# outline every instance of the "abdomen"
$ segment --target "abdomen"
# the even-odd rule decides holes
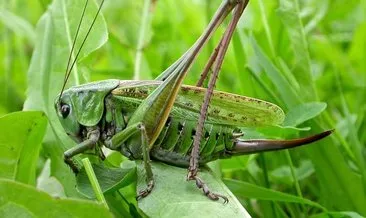
[[[170,117],[167,121],[164,127],[150,152],[151,158],[173,165],[185,167],[189,165],[189,159],[193,145],[194,137],[196,133],[196,129],[197,121],[183,120],[178,118]],[[232,150],[234,144],[233,137],[233,133],[237,133],[241,131],[233,126],[212,124],[205,124],[200,145],[200,162],[201,164],[209,162],[225,156],[225,152]]]

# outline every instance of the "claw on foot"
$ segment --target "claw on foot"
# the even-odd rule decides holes
[[[196,182],[196,186],[200,189],[202,188],[204,194],[210,199],[216,201],[220,199],[221,197],[224,201],[224,204],[228,203],[229,200],[228,199],[226,196],[212,192],[210,190],[207,185],[203,180],[196,176],[195,176],[187,178],[190,180],[195,180]]]
[[[149,195],[151,192],[154,186],[154,180],[152,180],[148,182],[147,187],[147,188],[140,191],[139,192],[139,193],[136,198],[136,200],[140,200],[140,199],[145,197]]]

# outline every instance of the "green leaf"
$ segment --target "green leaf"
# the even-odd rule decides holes
[[[59,199],[52,198],[47,194],[32,187],[24,184],[4,179],[0,179],[0,217],[16,217],[15,215],[27,217],[54,217],[52,218],[63,217],[113,217],[111,213],[106,208],[99,204],[92,202],[83,200]]]
[[[318,214],[311,216],[311,218],[330,218],[328,217],[337,218],[361,218],[365,217],[357,213],[352,211],[342,211],[338,212],[330,212]]]
[[[309,51],[304,29],[302,24],[301,17],[298,0],[279,0],[280,7],[277,11],[280,18],[283,23],[288,34],[289,35],[290,45],[292,47],[294,60],[294,64],[292,72],[296,78],[299,82],[301,93],[302,99],[307,101],[312,100],[316,98],[316,94],[315,87],[313,82]]]
[[[33,26],[26,20],[16,15],[11,12],[4,9],[0,9],[0,22],[1,22],[17,34],[21,36],[25,37],[33,44],[36,40],[36,35]]]
[[[309,120],[317,116],[326,109],[327,105],[326,103],[322,102],[310,102],[312,103],[307,103],[299,105],[290,109],[290,110],[286,115],[286,117],[283,124],[285,126],[297,126],[308,120]]]
[[[93,169],[103,193],[106,194],[113,192],[132,183],[135,179],[135,165],[133,164],[128,167],[124,168],[109,168],[102,164],[96,165],[98,164],[92,164]],[[95,195],[87,175],[85,169],[86,168],[82,168],[80,172],[78,173],[77,178],[77,188],[80,193],[89,198],[95,198]]]
[[[73,173],[63,164],[62,154],[65,150],[74,146],[76,143],[67,136],[59,121],[54,108],[54,102],[62,87],[68,58],[69,57],[75,34],[85,1],[59,0],[55,0],[47,7],[47,11],[43,14],[38,23],[36,29],[37,39],[35,47],[33,51],[31,63],[27,73],[28,79],[27,99],[24,104],[24,110],[41,110],[45,113],[49,119],[51,128],[48,129],[45,139],[45,144],[44,148],[46,156],[51,159],[51,175],[56,177],[63,185],[67,196],[75,196],[78,192],[75,191],[75,179]],[[106,42],[108,34],[103,16],[99,14],[94,27],[87,40],[88,41],[80,52],[79,61],[101,46]],[[96,13],[98,4],[94,1],[89,1],[78,38],[73,55],[74,58]],[[67,86],[78,84],[84,81],[77,65],[75,65],[71,76]]]
[[[365,124],[366,44],[365,1],[354,0],[348,1],[310,1],[290,0],[264,1],[251,1],[244,12],[224,61],[216,88],[223,91],[255,97],[281,105],[286,110],[307,102],[327,102],[327,111],[307,122],[305,127],[312,128],[312,133],[299,132],[304,124],[293,127],[276,127],[272,129],[254,129],[245,132],[244,138],[274,138],[278,139],[300,137],[332,128],[336,129],[332,136],[317,143],[290,151],[293,165],[301,167],[301,163],[311,160],[315,173],[305,178],[312,170],[308,169],[294,174],[301,179],[300,191],[307,198],[319,202],[331,212],[323,213],[306,205],[259,200],[238,196],[252,217],[353,217],[366,216],[364,147],[366,143]],[[25,89],[32,90],[25,108],[51,111],[49,117],[58,135],[48,128],[37,167],[37,173],[48,168],[48,158],[52,159],[50,175],[41,174],[37,181],[37,187],[55,195],[63,190],[66,196],[84,198],[76,190],[76,177],[64,163],[62,153],[75,144],[57,126],[59,121],[52,118],[54,97],[59,93],[66,65],[65,58],[69,53],[72,40],[84,1],[61,0],[42,0],[37,4],[30,0],[20,1],[0,1],[0,61],[0,114],[21,110],[26,96]],[[141,0],[137,1],[105,1],[102,11],[107,20],[111,39],[102,49],[77,62],[77,70],[80,83],[91,80],[118,79],[132,79],[136,46],[142,15],[142,2],[151,1],[152,24],[145,36],[141,68],[143,79],[155,77],[179,57],[196,40],[219,5],[221,1],[193,0],[180,1],[168,0]],[[270,187],[277,188],[283,192],[294,191],[289,174],[285,156],[289,152],[273,152],[265,154],[266,165],[255,160],[260,155],[253,155],[220,161],[224,176],[266,187],[265,180],[270,180]],[[135,206],[136,187],[132,184],[119,190],[121,194],[114,192],[106,195],[106,199],[115,217],[129,217],[129,205]],[[223,26],[202,51],[185,80],[185,84],[194,84],[228,23],[225,19]],[[3,211],[10,211],[11,217],[35,217],[24,208],[10,202],[1,208],[0,216],[4,218]],[[116,168],[120,166],[121,154],[115,151],[113,155],[108,157]],[[55,19],[45,22],[45,16],[41,18],[36,35],[34,25],[44,12]],[[250,40],[253,34],[262,54],[257,54]],[[91,0],[86,12],[91,15],[90,11],[99,0]],[[95,37],[85,40],[93,46],[100,42]],[[98,24],[92,29],[91,34],[98,33],[103,27]],[[26,74],[33,48],[32,70]],[[315,94],[304,98],[305,93],[311,93],[311,86],[315,87]],[[74,73],[68,85],[76,84]],[[280,172],[280,177],[273,178],[271,172]],[[69,27],[69,34],[65,26],[60,20],[67,21]],[[88,27],[88,22],[82,22],[82,28]],[[63,185],[63,189],[56,185],[58,180]],[[1,165],[0,172],[9,170]],[[286,93],[292,89],[296,95]],[[78,44],[84,38],[80,34]],[[77,7],[68,7],[72,2]],[[157,201],[150,201],[153,207]],[[28,38],[34,38],[34,44]],[[24,83],[28,75],[28,84]],[[5,147],[1,143],[0,151]],[[39,27],[41,23],[47,26]],[[33,95],[37,90],[39,94]]]
[[[282,166],[277,168],[270,172],[270,174],[272,181],[275,181],[281,183],[285,183],[289,185],[293,184],[295,182],[293,177],[291,173],[291,170],[289,166]],[[307,160],[305,161],[301,161],[299,167],[294,168],[295,175],[296,179],[300,181],[314,174],[314,168],[311,162]]]
[[[219,193],[229,198],[229,202],[227,204],[223,204],[223,200],[213,201],[207,198],[196,186],[194,181],[186,182],[187,169],[176,167],[157,162],[152,162],[152,169],[154,174],[155,184],[154,188],[148,196],[139,200],[138,205],[141,210],[150,217],[212,217],[250,217],[250,216],[236,198],[229,190],[220,179],[218,179],[208,168],[201,168],[199,175],[213,192]],[[145,171],[142,163],[138,162],[138,190],[146,189],[146,180]]]
[[[311,157],[318,178],[321,183],[321,187],[323,187],[326,194],[321,195],[324,199],[326,206],[331,205],[335,205],[339,206],[341,210],[355,210],[362,214],[366,214],[366,209],[364,206],[366,201],[366,197],[364,194],[364,188],[362,184],[361,176],[353,171],[345,161],[342,155],[342,151],[337,148],[334,143],[328,138],[321,141],[313,144],[315,145],[306,147],[307,155]]]
[[[225,184],[234,192],[237,196],[245,198],[252,198],[256,199],[272,201],[289,202],[296,203],[305,204],[319,208],[323,210],[326,210],[323,206],[315,202],[299,197],[284,193],[265,188],[245,182],[231,179],[224,179]]]
[[[250,38],[257,59],[256,59],[265,72],[277,89],[281,97],[284,101],[285,103],[291,107],[299,104],[299,100],[297,95],[294,90],[291,86],[290,84],[280,72],[276,66],[275,65],[264,52],[260,47],[254,37]]]
[[[38,38],[32,57],[31,64],[28,71],[28,83],[27,98],[23,108],[26,110],[41,110],[46,113],[50,121],[51,126],[57,137],[61,138],[64,148],[68,148],[72,147],[74,143],[66,135],[58,120],[54,107],[54,102],[57,96],[60,92],[63,84],[67,63],[79,21],[85,1],[55,0],[48,8],[47,12],[42,16],[36,27],[37,38]],[[94,24],[99,28],[94,28],[88,37],[88,41],[81,50],[78,60],[80,60],[103,45],[106,41],[108,36],[105,22],[103,17],[100,13]],[[76,43],[74,52],[71,56],[75,57],[88,30],[96,13],[98,6],[95,1],[90,1],[85,14]],[[75,65],[67,85],[80,84],[82,80],[81,74],[78,70],[78,67]]]
[[[74,174],[67,164],[66,166],[64,161],[63,154],[64,150],[62,148],[62,144],[56,140],[56,136],[50,131],[45,137],[43,146],[44,150],[44,154],[46,158],[51,158],[51,169],[50,176],[56,178],[62,185],[64,189],[66,196],[71,197],[82,197],[76,190],[76,179]]]
[[[145,19],[142,15],[144,5],[144,1],[127,1],[109,2],[107,1],[104,8],[108,14],[108,19],[111,21],[116,20],[120,23],[122,23],[125,25],[117,25],[112,27],[111,31],[120,41],[123,44],[127,47],[131,47],[136,48],[138,47],[139,32],[141,27],[142,19]],[[144,48],[148,44],[151,39],[152,35],[151,25],[147,25],[144,37]],[[125,11],[124,13],[120,14],[121,10]],[[150,20],[150,18],[147,19]]]
[[[45,131],[47,123],[47,117],[41,112],[37,112],[17,112],[6,115],[0,118],[0,173],[0,177],[16,180],[28,184],[35,185],[36,168],[41,144]]]
[[[66,197],[63,186],[62,185],[56,178],[50,175],[51,171],[51,162],[48,158],[40,174],[37,179],[37,189],[41,190],[49,194],[53,197]]]

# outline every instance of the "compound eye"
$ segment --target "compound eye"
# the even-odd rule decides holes
[[[70,111],[70,106],[66,104],[63,104],[61,107],[61,113],[63,118],[65,118],[69,115]]]

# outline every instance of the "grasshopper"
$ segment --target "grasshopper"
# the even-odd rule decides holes
[[[238,21],[247,5],[249,0],[225,0],[219,7],[206,29],[193,46],[155,80],[149,81],[106,80],[64,89],[77,56],[69,69],[69,63],[66,71],[64,83],[60,95],[56,98],[55,107],[59,119],[67,134],[79,144],[64,153],[64,160],[76,174],[78,170],[71,157],[92,149],[104,160],[104,156],[100,148],[104,146],[112,150],[118,151],[123,155],[133,160],[142,159],[147,177],[147,187],[138,193],[138,198],[145,197],[154,189],[154,178],[150,163],[151,159],[164,162],[171,165],[188,168],[187,180],[195,180],[198,188],[202,188],[203,192],[209,199],[216,200],[223,198],[225,202],[229,201],[225,196],[212,192],[204,181],[198,177],[198,166],[217,159],[265,151],[269,151],[292,148],[319,140],[329,135],[332,131],[327,131],[309,137],[289,140],[244,140],[240,138],[243,134],[239,127],[275,125],[282,124],[284,117],[284,113],[280,107],[265,101],[248,97],[214,90],[214,86],[230,41]],[[232,18],[218,45],[207,62],[197,86],[183,85],[183,80],[201,49],[224,20],[232,12]],[[207,88],[202,87],[203,81],[209,78],[208,73],[211,68],[212,72]]]

